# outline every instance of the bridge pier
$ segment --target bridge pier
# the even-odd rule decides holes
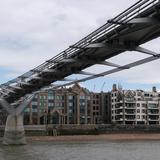
[[[8,115],[6,123],[4,136],[3,140],[3,144],[8,145],[22,145],[26,144],[25,133],[23,123],[23,114],[18,114],[20,115]]]
[[[22,145],[26,144],[25,134],[23,122],[23,111],[25,107],[29,104],[31,100],[34,96],[32,95],[28,97],[26,97],[28,98],[22,101],[24,102],[20,104],[16,106],[15,106],[8,104],[6,100],[4,99],[0,99],[0,104],[1,104],[3,108],[5,108],[9,115],[8,115],[6,123],[4,136],[3,140],[3,144],[8,145]]]

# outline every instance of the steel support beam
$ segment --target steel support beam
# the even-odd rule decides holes
[[[79,73],[78,71],[78,74],[87,75],[95,75],[95,73],[92,73],[84,71],[80,71]]]
[[[57,71],[54,69],[46,69],[41,72],[43,73],[55,73]]]
[[[28,85],[29,87],[30,83],[21,81],[20,82],[19,80],[18,84],[23,85]]]
[[[112,49],[124,50],[128,50],[129,46],[126,46],[122,44],[116,44],[112,43],[114,44],[100,43],[92,43],[94,44],[90,44],[85,48],[99,48]]]
[[[45,62],[52,63],[69,63],[76,62],[76,60],[71,58],[65,58],[61,60],[48,60]]]
[[[123,25],[132,24],[159,24],[160,22],[160,20],[156,18],[152,17],[141,17],[139,18],[134,18],[127,22],[123,21],[109,20],[108,19],[108,23],[115,24]]]
[[[5,90],[12,93],[15,93],[15,91],[7,88],[2,88],[2,90]]]
[[[70,58],[66,59],[64,59],[59,62],[61,63],[71,63],[76,62],[76,59]]]
[[[154,56],[158,56],[160,55],[155,52],[149,50],[139,46],[137,47],[133,50],[143,53]]]
[[[95,74],[91,76],[85,78],[72,82],[67,83],[62,85],[56,86],[58,87],[53,87],[53,89],[54,89],[65,86],[71,85],[75,83],[78,83],[94,79],[100,77],[112,74],[118,72],[119,72],[126,69],[127,68],[132,68],[140,65],[145,64],[152,61],[159,59],[160,59],[160,54],[156,56],[151,56],[147,58],[141,59],[143,60],[135,61],[135,62],[124,65],[121,67],[117,68],[107,71],[103,72],[99,74]]]
[[[120,49],[128,51],[136,51],[144,53],[150,55],[154,56],[158,56],[159,55],[155,52],[144,48],[139,46],[134,46],[134,42],[131,46],[119,45],[120,44],[114,45],[115,44],[111,45],[110,45],[102,43],[94,43],[96,44],[92,44],[86,47],[90,48],[94,47],[92,48],[111,48],[109,49],[113,48]],[[104,63],[103,61],[102,63]],[[114,67],[114,64],[113,65]]]
[[[111,62],[103,61],[96,64],[107,65],[108,66],[120,68],[124,66],[122,66]],[[128,69],[130,68],[125,68]]]
[[[2,95],[7,95],[9,94],[3,91],[1,89],[0,92]]]
[[[35,80],[39,80],[43,78],[37,76],[35,77],[31,77],[32,81],[34,79]]]
[[[15,86],[8,86],[14,89],[16,89],[21,90],[22,88],[18,86],[14,85]]]
[[[152,24],[156,24],[160,23],[160,20],[156,18],[152,17],[143,17],[139,18],[135,18],[128,22],[130,24],[138,24],[147,23]]]
[[[59,81],[75,81],[75,79],[65,78],[61,80]]]

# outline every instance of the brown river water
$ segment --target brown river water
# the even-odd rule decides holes
[[[4,146],[0,143],[0,160],[159,160],[160,158],[160,141],[89,141],[85,142],[80,141],[64,142],[38,142],[36,141],[23,146]]]

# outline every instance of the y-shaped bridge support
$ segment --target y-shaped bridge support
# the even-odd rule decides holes
[[[25,133],[23,123],[23,112],[24,108],[28,105],[31,100],[33,96],[31,97],[30,97],[17,107],[16,108],[13,106],[7,103],[4,99],[0,99],[0,103],[7,111],[9,115],[8,115],[6,123],[5,131],[3,140],[3,144],[8,145],[22,145],[26,144]]]
[[[6,124],[4,137],[3,142],[3,144],[7,145],[14,144],[20,145],[21,144],[26,144],[25,134],[23,124],[23,115],[21,114],[17,115],[8,115]]]

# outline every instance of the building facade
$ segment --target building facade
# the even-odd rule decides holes
[[[117,89],[115,85],[114,85],[113,89],[111,92],[111,112],[112,118],[111,116],[112,123],[119,124],[144,124],[149,125],[156,124],[160,124],[160,93],[157,92],[155,87],[152,88],[154,89],[150,92],[145,91],[141,90],[127,90]]]
[[[141,90],[123,90],[114,85],[112,91],[107,93],[103,92],[97,93],[93,92],[89,92],[87,89],[82,87],[78,84],[74,84],[71,88],[63,88],[54,90],[50,90],[37,93],[32,100],[29,105],[25,108],[24,113],[24,124],[27,125],[52,124],[114,124],[119,124],[128,125],[128,124],[135,125],[137,124],[154,125],[154,124],[159,125],[160,123],[160,93],[156,91],[155,87],[149,92]],[[4,109],[0,108],[0,125],[5,125],[7,114]]]
[[[24,124],[47,124],[45,123],[52,124],[91,124],[92,122],[92,110],[90,92],[86,89],[82,87],[78,84],[75,84],[73,87],[69,88],[63,88],[55,90],[50,90],[46,92],[41,92],[35,95],[33,99],[29,105],[25,110],[24,113]]]

